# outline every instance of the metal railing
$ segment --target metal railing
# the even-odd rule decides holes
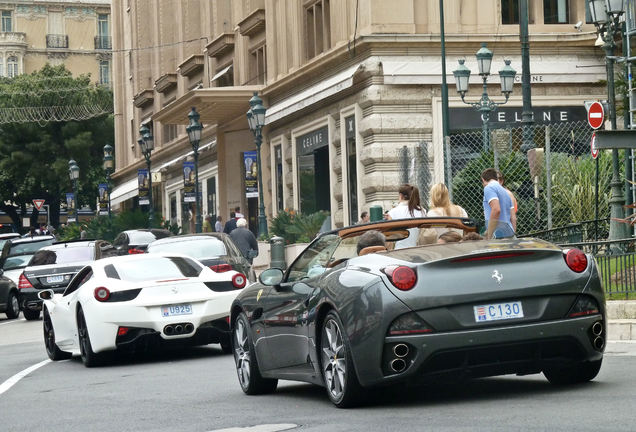
[[[110,36],[102,35],[97,35],[99,36],[95,36],[94,40],[95,44],[95,49],[98,50],[108,50],[112,49],[112,45],[111,38]]]
[[[518,237],[532,237],[556,243],[577,243],[598,241],[598,239],[606,239],[609,235],[609,218],[598,220],[598,226],[595,220],[589,220],[573,223],[563,226],[551,229],[530,232]]]
[[[46,44],[47,48],[68,48],[69,45],[68,40],[68,35],[58,34],[46,34]]]

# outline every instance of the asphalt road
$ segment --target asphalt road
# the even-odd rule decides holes
[[[261,431],[290,430],[313,431],[564,431],[633,431],[636,426],[636,344],[610,343],[603,367],[597,379],[588,384],[566,388],[553,387],[540,375],[525,377],[509,376],[476,380],[460,385],[440,385],[421,388],[389,389],[374,393],[367,407],[340,411],[333,407],[320,387],[300,383],[280,382],[278,391],[272,395],[249,397],[243,394],[238,384],[231,356],[222,354],[219,346],[213,346],[134,357],[117,357],[112,365],[94,369],[85,369],[79,358],[58,362],[44,362],[47,358],[41,339],[41,322],[8,321],[0,314],[0,431],[188,431],[203,432],[223,429]],[[34,365],[40,366],[27,374],[24,370]],[[271,425],[247,429],[259,425]]]

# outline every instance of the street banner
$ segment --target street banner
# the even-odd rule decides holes
[[[98,185],[99,203],[99,215],[108,215],[109,192],[107,183],[101,183]]]
[[[76,211],[75,198],[74,193],[66,193],[67,213],[67,223],[73,222],[77,222]]]
[[[244,157],[245,175],[245,190],[247,198],[258,198],[258,186],[257,177],[258,173],[257,168],[257,151],[249,151],[243,153]]]
[[[138,169],[138,187],[139,205],[150,205],[149,190],[149,174],[148,169]]]
[[[195,185],[195,169],[194,162],[188,161],[184,161],[183,164],[184,191],[184,196],[183,201],[186,203],[192,202],[196,202]]]

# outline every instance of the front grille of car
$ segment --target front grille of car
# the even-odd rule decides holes
[[[509,344],[501,344],[435,352],[420,368],[420,375],[450,375],[456,377],[484,377],[511,373],[526,374],[540,372],[545,365],[554,362],[580,361],[585,359],[585,352],[576,340],[571,338],[560,338],[556,339]]]

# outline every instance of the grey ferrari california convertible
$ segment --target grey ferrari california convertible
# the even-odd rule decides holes
[[[246,394],[273,392],[279,379],[304,381],[325,386],[330,399],[338,408],[359,404],[365,388],[397,384],[420,384],[435,380],[514,374],[522,375],[541,373],[553,384],[574,384],[592,380],[601,368],[606,330],[604,297],[594,258],[577,249],[564,249],[537,239],[471,240],[439,244],[436,239],[447,230],[462,234],[476,231],[473,220],[456,218],[423,218],[380,222],[344,228],[320,235],[297,258],[286,271],[268,269],[261,274],[258,282],[243,290],[231,307],[231,324],[234,356],[240,385]],[[358,250],[360,236],[371,229],[381,232],[386,240],[385,247],[377,245]],[[415,246],[403,248],[396,242],[409,238]]]

